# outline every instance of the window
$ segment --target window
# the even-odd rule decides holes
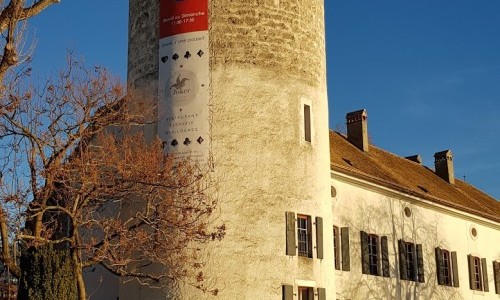
[[[473,263],[473,289],[476,290],[482,290],[482,284],[480,260],[478,257],[472,257]]]
[[[361,245],[362,253],[361,257],[362,261],[362,273],[372,275],[388,277],[390,276],[389,271],[388,250],[387,243],[387,236],[380,237],[374,234],[367,234],[366,232],[360,231],[361,241]]]
[[[340,270],[340,234],[339,229],[337,226],[333,226],[333,234],[334,254],[334,265],[336,270]]]
[[[442,259],[443,263],[442,266],[443,280],[443,284],[446,285],[451,285],[451,269],[450,254],[448,251],[444,250],[442,252]]]
[[[485,258],[481,258],[472,255],[468,255],[469,275],[470,284],[470,288],[473,290],[483,291],[488,292],[489,290],[486,259]]]
[[[312,222],[311,216],[297,214],[287,211],[286,214],[286,255],[294,256],[298,254],[300,256],[311,258],[313,257],[312,236]],[[324,259],[323,236],[323,218],[318,216],[315,219],[316,233],[315,246],[317,259]]]
[[[298,252],[299,256],[307,257],[312,259],[312,248],[311,225],[311,217],[304,215],[297,215],[297,225],[298,247]]]
[[[311,142],[311,113],[310,106],[305,104],[304,105],[304,135],[305,141],[310,142]]]
[[[296,298],[293,296],[295,295],[293,291],[294,287],[291,285],[282,285],[282,299],[285,300],[293,300],[299,298],[297,299],[304,300],[315,300],[314,296],[314,291],[313,287],[303,287],[299,286],[298,289],[298,297]],[[317,287],[317,299],[320,300],[326,300],[326,290],[325,288]]]
[[[439,286],[440,285],[459,287],[458,269],[456,252],[451,252],[438,247],[435,249],[436,261],[436,272]]]
[[[400,279],[421,282],[425,282],[424,275],[423,255],[422,250],[422,245],[404,241],[400,239],[398,244],[399,248],[399,263]]]
[[[406,278],[410,280],[416,281],[415,259],[415,245],[412,243],[405,243],[404,246],[404,250],[406,257],[406,262],[405,260],[406,266]]]
[[[369,266],[369,270],[370,274],[374,275],[378,275],[379,273],[379,259],[378,257],[379,253],[379,249],[378,245],[379,243],[378,239],[379,240],[377,235],[370,234],[369,236],[368,234],[368,246]]]
[[[314,300],[314,292],[312,287],[298,287],[298,299],[301,300]]]

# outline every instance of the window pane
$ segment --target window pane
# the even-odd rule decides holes
[[[412,243],[407,243],[409,242],[405,243],[406,259],[406,265],[407,279],[410,280],[414,281],[416,280],[415,259],[415,253],[414,244]]]
[[[298,242],[298,252],[300,256],[308,257],[312,257],[312,253],[311,249],[312,244],[311,237],[311,221],[310,216],[298,215],[298,224],[297,228]]]
[[[368,252],[369,258],[369,266],[370,274],[374,275],[378,275],[379,274],[378,265],[378,236],[374,235],[369,235],[368,238],[368,246],[369,254]]]

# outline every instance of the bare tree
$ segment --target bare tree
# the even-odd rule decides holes
[[[28,19],[40,13],[52,4],[59,3],[61,0],[34,0],[30,1],[24,0],[14,0],[6,1],[0,0],[0,27],[1,35],[0,48],[3,50],[0,53],[0,87],[8,71],[22,61],[22,54],[19,49],[23,44],[23,37],[24,27],[22,23]]]
[[[200,243],[222,239],[225,231],[224,225],[215,226],[211,215],[216,206],[216,201],[207,191],[213,186],[208,174],[188,160],[180,161],[165,153],[161,140],[146,141],[140,129],[154,108],[133,106],[140,102],[131,95],[124,97],[123,86],[103,69],[95,68],[90,71],[81,63],[69,57],[67,70],[60,73],[56,79],[48,81],[40,90],[19,84],[27,72],[20,72],[20,76],[10,83],[0,103],[0,166],[4,180],[0,187],[0,234],[2,245],[1,259],[9,268],[14,276],[21,276],[22,272],[16,263],[11,246],[20,243],[21,248],[35,250],[47,245],[53,245],[69,251],[77,281],[79,299],[87,299],[81,268],[99,264],[114,274],[139,280],[144,284],[157,284],[172,283],[181,280],[205,291],[218,292],[204,284],[203,263],[195,259]]]

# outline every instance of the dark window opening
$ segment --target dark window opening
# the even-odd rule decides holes
[[[303,215],[297,215],[297,223],[298,248],[298,252],[299,256],[307,257],[312,259],[312,247],[311,224],[311,217]]]
[[[311,117],[310,106],[308,105],[304,105],[304,133],[305,141],[310,142],[311,142]]]
[[[314,300],[314,292],[312,287],[298,287],[298,299],[301,300]]]
[[[369,271],[371,275],[379,275],[379,266],[378,268],[379,263],[378,259],[379,255],[378,242],[378,236],[376,235],[368,235],[368,245],[369,267]]]

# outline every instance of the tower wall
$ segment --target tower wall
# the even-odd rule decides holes
[[[327,298],[335,296],[333,266],[332,215],[330,199],[330,175],[324,29],[324,0],[211,0],[209,5],[210,85],[209,91],[211,154],[214,169],[210,174],[214,184],[214,197],[218,197],[217,218],[226,224],[226,236],[221,242],[207,243],[203,251],[207,283],[220,290],[217,297],[203,293],[188,286],[179,286],[180,299],[281,299],[281,286],[285,284],[297,286],[304,283],[327,289]],[[158,0],[130,0],[129,87],[149,89],[156,94],[158,67]],[[286,222],[285,215],[287,211],[324,218],[324,259],[317,259],[315,248],[313,258],[286,255]],[[311,143],[304,139],[304,104],[311,107]],[[120,293],[120,299],[127,299],[127,293]],[[152,299],[143,291],[142,299]]]

